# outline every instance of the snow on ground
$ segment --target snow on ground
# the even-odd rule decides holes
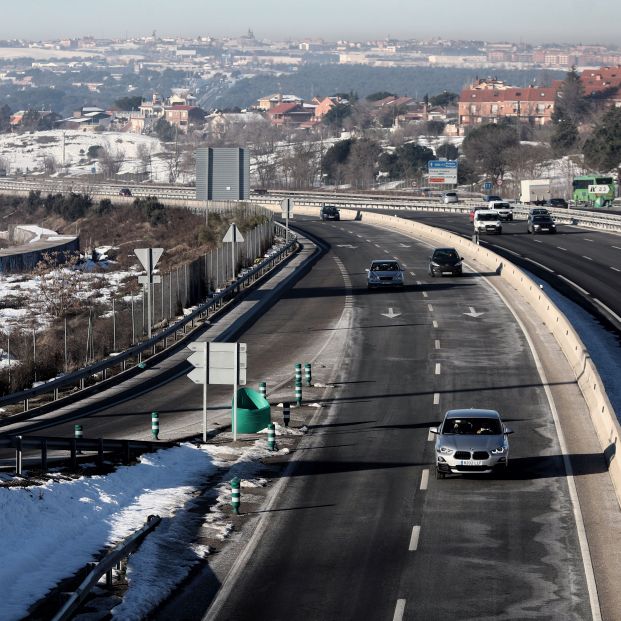
[[[119,174],[143,172],[143,166],[138,157],[139,144],[151,154],[152,160],[149,172],[154,182],[168,183],[168,169],[166,163],[160,156],[166,149],[156,137],[124,132],[113,132],[97,133],[89,131],[71,130],[51,130],[38,132],[19,134],[8,134],[0,135],[0,159],[7,163],[10,175],[17,172],[44,173],[46,158],[53,158],[59,171],[62,167],[63,159],[63,133],[64,135],[64,159],[67,175],[71,177],[86,176],[92,174],[93,167],[99,172],[99,163],[95,160],[89,160],[87,154],[89,147],[98,146],[106,148],[110,153],[121,156],[124,161]]]
[[[581,307],[563,296],[548,284],[531,273],[528,274],[534,281],[543,286],[544,292],[548,295],[570,322],[582,340],[596,366],[604,384],[609,399],[620,422],[621,422],[621,384],[618,380],[621,375],[621,343],[609,332],[591,315]]]
[[[3,591],[2,620],[9,621],[25,618],[31,605],[38,601],[62,579],[72,575],[106,547],[117,543],[144,525],[149,515],[156,514],[164,518],[162,523],[146,540],[140,551],[132,556],[128,568],[129,589],[125,600],[115,611],[115,618],[128,619],[136,618],[165,597],[194,564],[208,553],[207,548],[194,546],[197,514],[191,510],[201,487],[220,468],[227,467],[221,480],[226,481],[235,476],[248,480],[250,486],[265,484],[254,477],[261,466],[260,459],[270,453],[258,445],[243,448],[184,445],[142,456],[138,465],[121,467],[110,475],[49,482],[38,487],[0,487],[0,531],[3,536],[0,582]],[[231,501],[228,483],[221,483],[216,490],[217,502],[204,526],[225,537],[231,529],[224,507]]]

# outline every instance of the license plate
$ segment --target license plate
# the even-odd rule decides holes
[[[481,466],[483,465],[483,461],[479,460],[462,460],[459,465],[464,466]]]

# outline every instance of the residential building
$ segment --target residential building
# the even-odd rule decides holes
[[[495,122],[502,118],[512,117],[517,119],[521,122],[537,125],[545,125],[551,123],[558,85],[551,87],[541,87],[531,86],[524,88],[509,86],[499,80],[480,80],[461,92],[458,106],[459,124],[463,127]]]

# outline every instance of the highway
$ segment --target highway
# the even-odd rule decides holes
[[[582,228],[558,223],[556,234],[527,234],[525,220],[503,223],[503,235],[481,235],[480,242],[520,266],[548,282],[565,295],[590,310],[602,315],[621,333],[621,297],[618,292],[621,281],[621,235]],[[449,230],[467,237],[472,237],[472,226],[466,214],[440,214],[428,212],[400,212],[398,216]]]
[[[331,264],[320,284],[303,279],[288,296],[308,318],[308,331],[320,330],[325,317],[304,312],[306,305],[322,299],[326,311],[345,296],[351,296],[353,313],[347,343],[327,418],[314,427],[284,490],[270,513],[270,525],[245,567],[229,580],[208,619],[466,619],[516,619],[533,617],[547,619],[590,619],[589,597],[572,506],[548,400],[532,354],[510,311],[479,275],[432,280],[425,274],[428,249],[400,235],[351,222],[304,224],[304,228],[328,240],[332,250],[318,265]],[[439,423],[445,409],[470,406],[497,408],[516,433],[512,438],[512,467],[510,476],[433,478],[430,427]],[[403,291],[367,291],[364,268],[373,258],[397,258],[407,265],[408,283]],[[181,598],[188,619],[199,618],[205,603],[194,597]],[[473,306],[481,317],[466,315]],[[187,592],[196,594],[197,583]]]
[[[430,249],[410,238],[358,222],[320,222],[302,218],[297,226],[326,242],[328,250],[308,274],[239,338],[248,344],[250,384],[267,379],[270,388],[289,384],[294,362],[314,360],[334,385],[323,402],[327,406],[294,455],[295,465],[269,513],[269,527],[257,542],[248,563],[229,574],[205,572],[181,589],[161,611],[159,618],[196,619],[356,619],[590,619],[594,594],[590,558],[584,556],[580,514],[576,512],[549,401],[549,390],[575,389],[575,382],[545,382],[520,327],[493,287],[493,276],[467,272],[462,278],[429,278],[426,269]],[[438,424],[445,410],[457,407],[496,408],[516,434],[511,436],[512,464],[509,475],[434,478],[430,427]],[[199,430],[202,390],[183,377],[84,418],[85,435],[149,437],[150,411],[158,409],[163,438],[191,436]],[[397,258],[407,267],[404,290],[367,291],[365,267],[376,258]],[[515,232],[490,241],[531,243],[536,250],[570,235],[559,234],[536,242],[518,233],[526,224],[515,222]],[[600,453],[582,451],[579,474],[601,475],[607,469]],[[226,390],[210,391],[211,408],[220,409],[231,396]],[[466,215],[441,222],[469,230]],[[72,436],[73,421],[49,432]],[[209,614],[210,598],[196,595],[221,592]],[[603,245],[581,240],[595,251]],[[607,570],[598,563],[598,581]],[[209,563],[226,563],[226,554]],[[611,602],[618,596],[605,592]]]

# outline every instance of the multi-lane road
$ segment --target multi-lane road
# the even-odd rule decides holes
[[[328,223],[304,218],[298,226],[324,241],[328,250],[310,271],[239,339],[248,343],[251,381],[267,380],[271,387],[287,382],[294,362],[313,359],[322,364],[334,388],[329,390],[324,413],[294,454],[295,466],[287,471],[287,483],[268,513],[268,526],[260,539],[251,539],[253,553],[221,582],[207,571],[178,592],[160,615],[182,619],[355,619],[598,619],[598,592],[605,619],[619,602],[611,575],[600,541],[621,531],[609,497],[598,510],[610,533],[589,532],[591,505],[578,506],[574,480],[565,469],[568,457],[559,439],[554,398],[572,404],[573,425],[579,425],[580,410],[574,381],[547,381],[539,360],[511,310],[493,286],[493,278],[467,270],[463,278],[430,278],[426,272],[430,247],[401,234],[350,221]],[[497,408],[514,431],[509,476],[433,478],[434,449],[429,427],[439,424],[444,410],[459,407]],[[181,437],[196,432],[202,392],[181,378],[83,419],[91,435],[148,435],[149,411],[158,409],[162,428]],[[526,238],[524,222],[507,225],[505,235],[489,240],[536,260],[547,253],[557,257],[559,271],[572,263],[576,248],[588,248],[594,265],[610,259],[614,250],[605,234],[568,229],[552,237]],[[396,258],[405,266],[406,286],[401,290],[367,291],[365,268],[376,258]],[[578,475],[594,484],[607,474],[601,454],[569,448],[580,455]],[[467,216],[442,216],[442,224],[468,233]],[[600,278],[604,296],[607,278],[617,272],[611,269]],[[226,400],[226,393],[214,391],[213,402]],[[416,214],[431,223],[437,216]],[[220,591],[214,603],[205,595]],[[54,432],[70,435],[68,425]]]

